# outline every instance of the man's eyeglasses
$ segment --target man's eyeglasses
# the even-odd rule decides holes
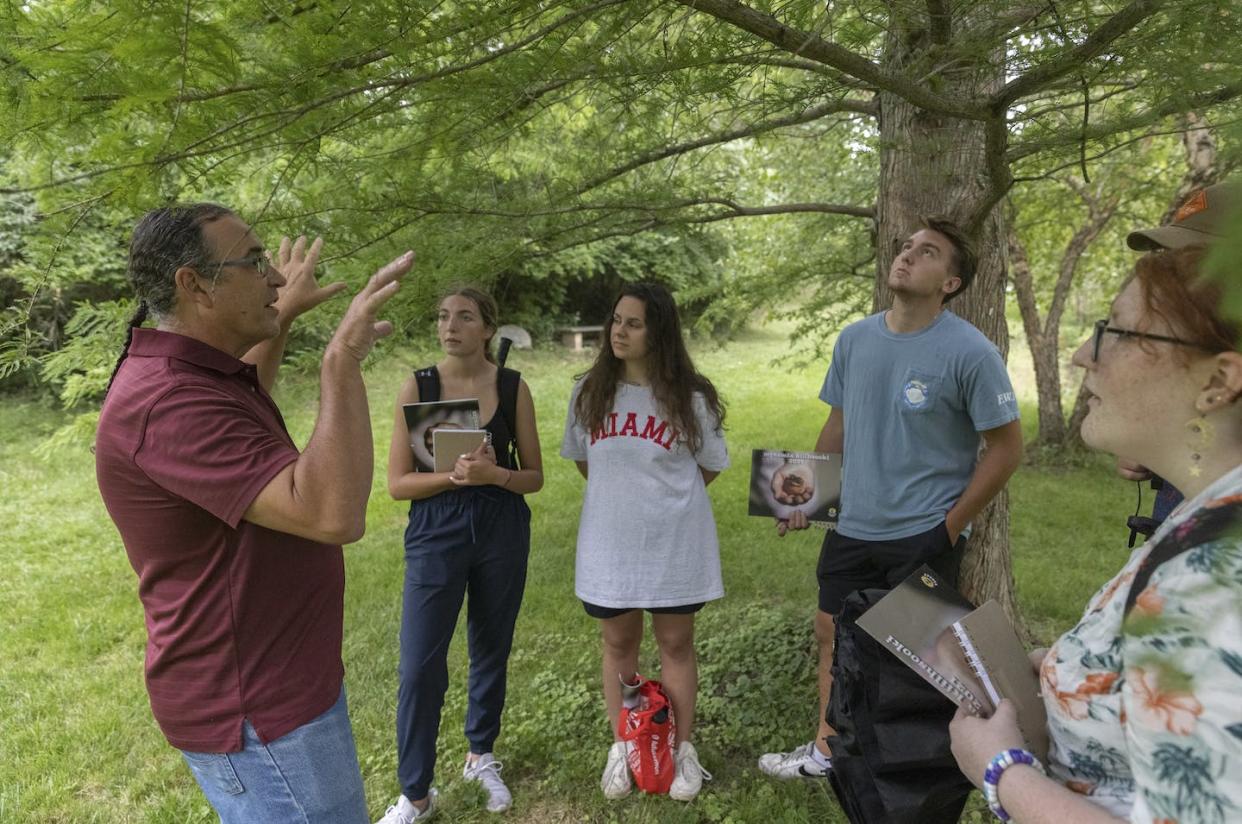
[[[1106,319],[1096,320],[1094,327],[1092,353],[1092,362],[1098,362],[1102,341],[1105,333],[1115,334],[1121,337],[1126,337],[1164,342],[1212,351],[1210,347],[1201,344],[1172,337],[1110,327]]]
[[[219,269],[224,267],[235,266],[254,268],[257,272],[260,278],[266,279],[272,268],[271,263],[266,255],[261,254],[245,258],[225,260],[206,264],[206,267]]]

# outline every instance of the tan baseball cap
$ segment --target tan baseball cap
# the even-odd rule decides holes
[[[1149,251],[1159,249],[1175,249],[1198,244],[1209,244],[1223,236],[1223,221],[1232,208],[1239,203],[1239,187],[1230,183],[1221,183],[1192,192],[1179,207],[1170,223],[1163,226],[1132,232],[1127,236],[1127,246],[1138,251]]]

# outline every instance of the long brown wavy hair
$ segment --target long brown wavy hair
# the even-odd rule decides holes
[[[693,407],[694,392],[701,393],[709,411],[715,419],[715,429],[722,429],[725,415],[725,406],[713,384],[696,370],[685,346],[676,302],[666,288],[658,283],[630,283],[623,285],[613,304],[613,311],[606,320],[599,354],[590,369],[576,378],[584,380],[574,408],[575,416],[591,433],[603,429],[614,402],[618,383],[624,375],[624,363],[612,352],[611,337],[615,307],[623,297],[633,297],[644,303],[647,348],[647,371],[655,401],[670,423],[684,435],[691,452],[697,451],[704,441]]]

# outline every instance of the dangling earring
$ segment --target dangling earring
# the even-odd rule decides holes
[[[1192,434],[1189,474],[1196,479],[1202,475],[1201,461],[1204,453],[1214,440],[1214,428],[1202,412],[1196,417],[1187,422],[1186,426]]]

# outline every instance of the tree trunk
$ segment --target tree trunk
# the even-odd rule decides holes
[[[1010,253],[1011,273],[1032,358],[1037,384],[1039,431],[1036,441],[1038,445],[1059,448],[1068,448],[1072,439],[1065,422],[1061,393],[1059,329],[1081,257],[1103,230],[1118,208],[1119,200],[1114,194],[1102,198],[1098,192],[1092,193],[1082,181],[1070,179],[1066,183],[1084,202],[1088,209],[1087,219],[1074,233],[1062,254],[1058,267],[1058,276],[1045,319],[1041,324],[1028,257],[1014,227],[1008,227],[1008,245]]]
[[[1046,336],[1040,320],[1029,259],[1014,227],[1010,224],[1007,228],[1011,283],[1014,287],[1035,373],[1038,404],[1038,426],[1037,445],[1063,444],[1066,436],[1059,369],[1059,336]]]
[[[886,285],[886,276],[899,244],[916,228],[919,215],[944,215],[964,225],[993,194],[987,175],[989,150],[984,122],[932,114],[889,92],[880,94],[880,173],[877,218],[877,277],[872,304],[876,311],[891,305],[891,294]],[[1009,553],[1008,498],[1003,492],[977,518],[959,581],[964,594],[975,601],[996,598],[1012,618],[1018,618]],[[950,303],[950,309],[975,325],[1007,356],[1008,336],[1004,310],[1005,267],[1003,217],[1000,209],[993,209],[979,227],[975,240],[980,256],[974,284]],[[964,57],[940,72],[941,94],[950,99],[976,99],[994,91],[1004,82],[994,55],[980,54],[970,62]],[[884,56],[884,67],[895,74],[914,72],[910,64],[935,60],[928,52],[937,49],[925,17],[891,25]]]

